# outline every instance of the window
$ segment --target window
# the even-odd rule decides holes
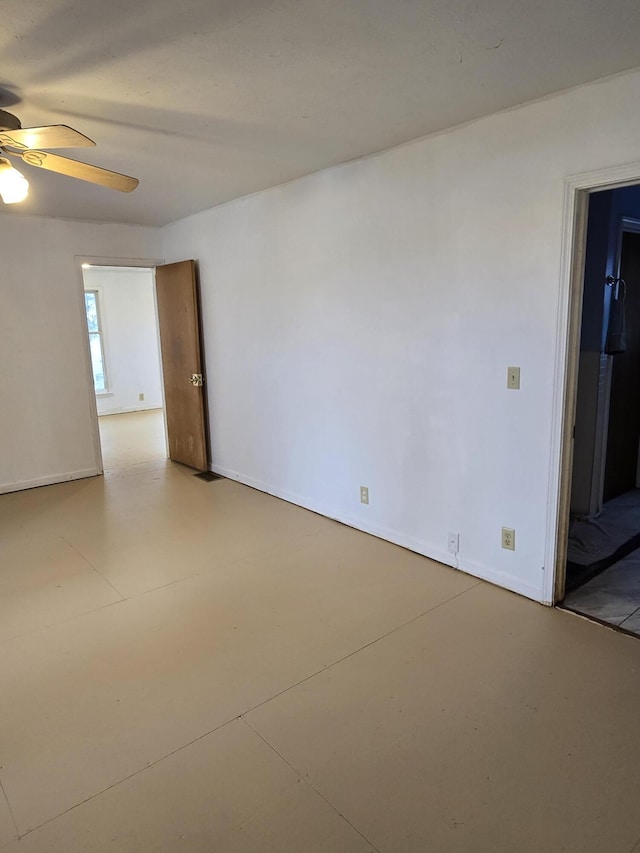
[[[105,363],[103,341],[103,330],[101,322],[98,291],[88,289],[85,293],[85,304],[94,382],[95,393],[103,393],[107,391]]]

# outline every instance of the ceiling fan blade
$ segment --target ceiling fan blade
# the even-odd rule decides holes
[[[27,150],[19,154],[27,164],[62,174],[68,176],[124,192],[132,192],[139,184],[138,179],[58,155],[36,150]]]
[[[95,142],[76,130],[65,125],[55,125],[42,127],[24,128],[0,132],[0,144],[22,150],[31,149],[41,149],[83,147],[95,146]]]

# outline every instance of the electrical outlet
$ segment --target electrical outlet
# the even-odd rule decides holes
[[[369,489],[365,486],[360,486],[360,499],[361,503],[365,504],[369,504]]]
[[[457,554],[459,550],[459,533],[455,532],[448,532],[448,551],[452,553]]]
[[[516,390],[520,389],[520,368],[516,366],[510,366],[507,370],[507,388],[509,389]]]
[[[515,529],[503,527],[502,530],[502,548],[505,549],[515,551]]]
[[[139,401],[144,401],[144,393],[140,392],[138,396],[139,396]]]

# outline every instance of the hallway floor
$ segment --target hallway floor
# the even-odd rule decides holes
[[[120,468],[135,464],[157,460],[166,459],[165,425],[163,408],[103,416],[98,418],[104,469]]]
[[[112,468],[102,477],[0,496],[0,848],[3,853],[223,853],[408,852],[632,853],[640,843],[639,641],[568,613],[541,606],[417,555],[226,479],[206,484],[184,467],[158,459]]]
[[[571,561],[567,563],[567,592],[560,606],[583,615],[597,619],[640,636],[640,517],[640,490],[634,489],[605,503],[601,513],[595,518],[575,521],[570,528],[568,553]]]
[[[574,611],[640,635],[640,549],[637,549],[602,572],[582,586],[568,593],[562,602],[562,606]]]

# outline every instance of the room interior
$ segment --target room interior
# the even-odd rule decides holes
[[[0,105],[28,127],[67,124],[98,143],[63,155],[140,179],[126,194],[49,171],[10,146],[7,158],[30,182],[26,199],[0,209],[3,281],[0,287],[0,591],[3,692],[0,722],[6,741],[0,763],[0,851],[287,850],[635,850],[640,842],[633,796],[639,782],[636,727],[638,640],[555,607],[558,536],[567,452],[562,439],[571,387],[571,269],[578,228],[575,188],[607,189],[640,183],[640,9],[624,0],[583,6],[572,0],[518,7],[499,0],[476,7],[439,2],[329,2],[139,3],[119,15],[105,4],[22,1],[3,18]],[[197,261],[213,482],[165,458],[103,467],[88,346],[82,265],[154,268],[185,259]]]

